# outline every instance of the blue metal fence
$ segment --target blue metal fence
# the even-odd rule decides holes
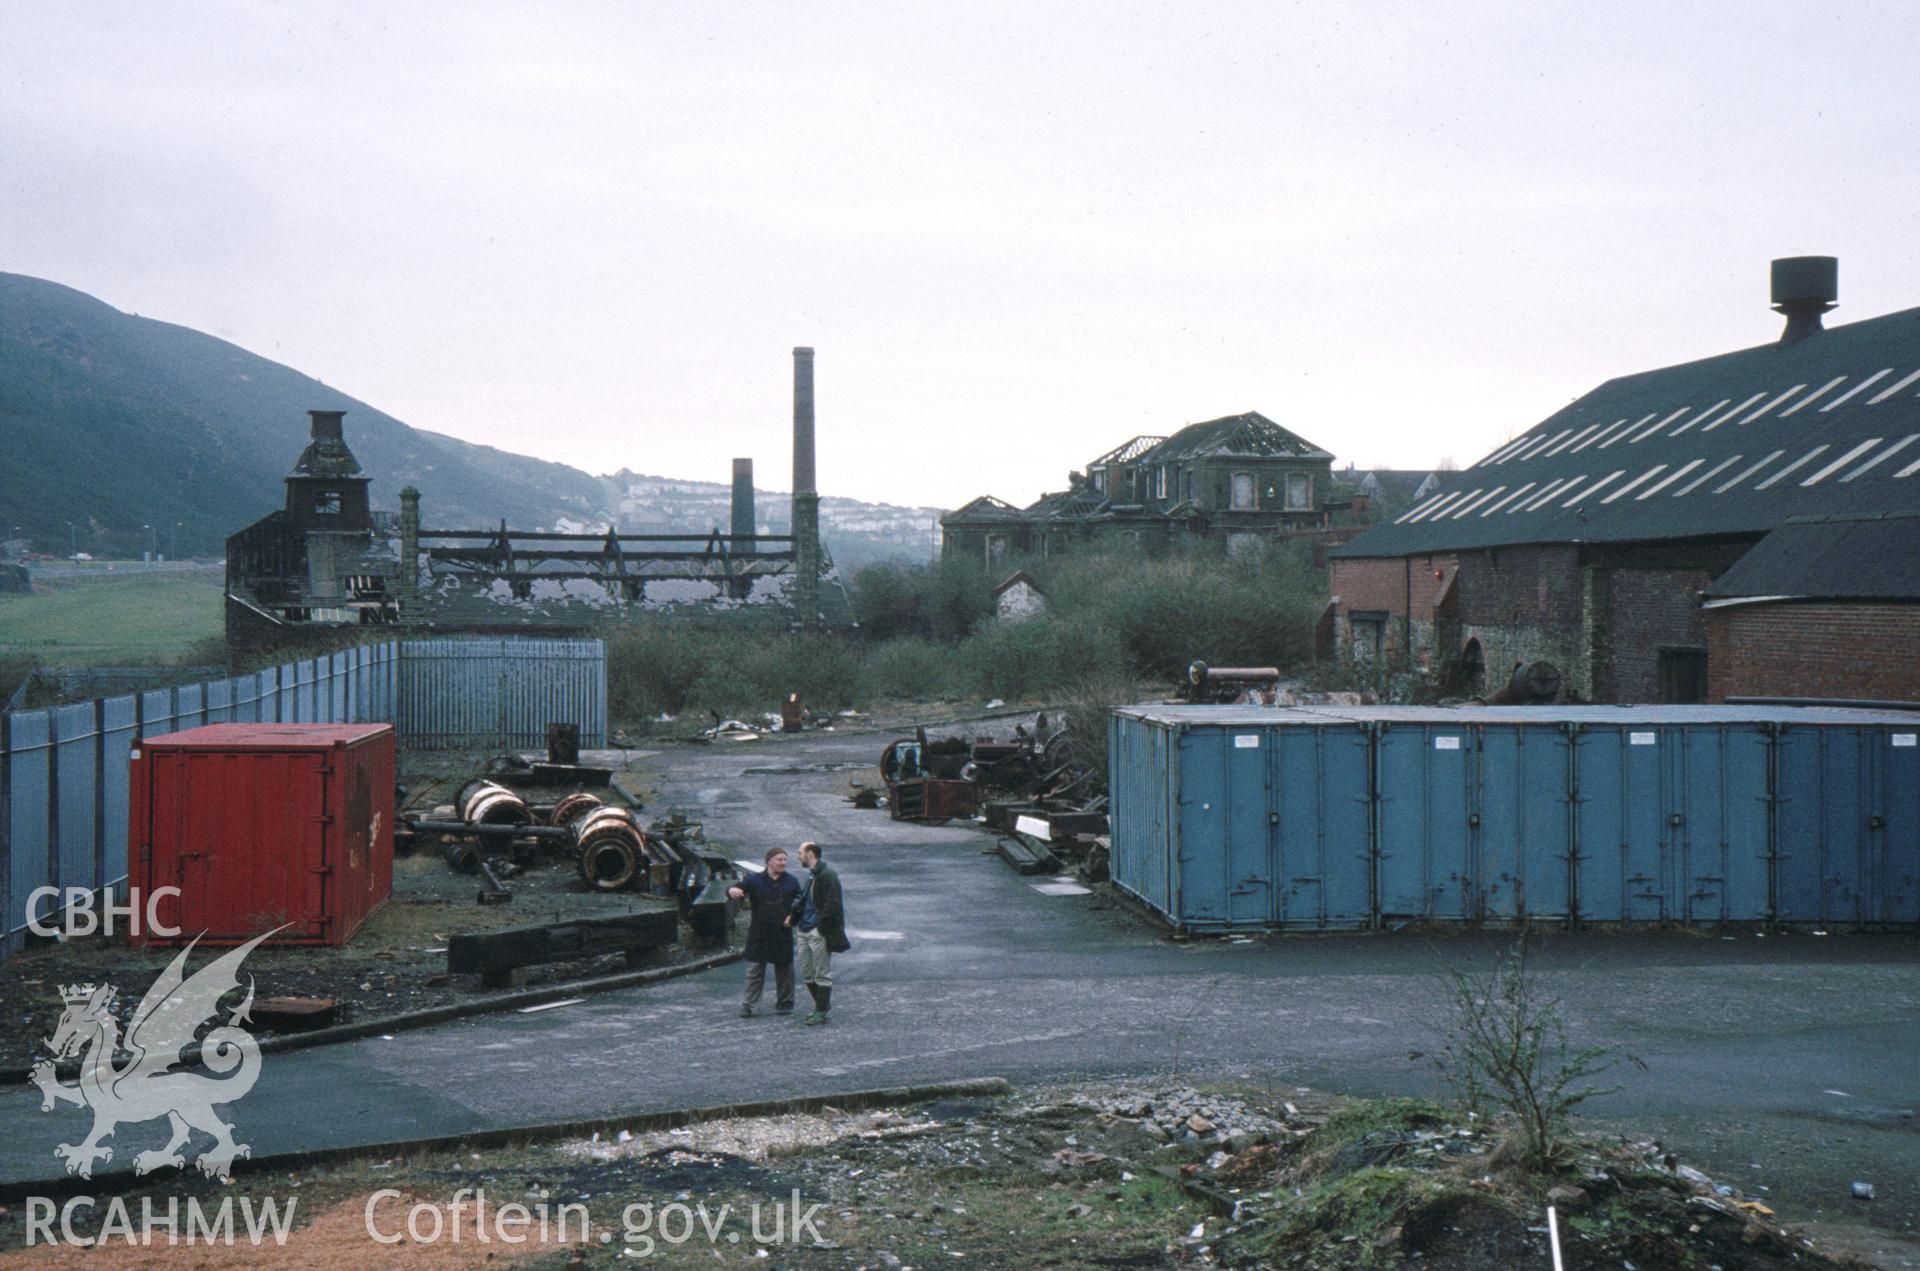
[[[486,638],[447,638],[402,641],[399,713],[395,721],[403,743],[438,749],[482,745],[534,748],[546,745],[546,723],[560,720],[579,724],[581,746],[595,749],[606,744],[607,679],[604,642],[597,640]]]
[[[258,673],[38,710],[0,713],[0,928],[0,954],[20,948],[30,917],[46,919],[59,903],[44,896],[31,916],[28,899],[39,887],[82,888],[95,893],[126,881],[128,754],[134,739],[224,722],[394,723],[403,744],[425,748],[464,745],[524,748],[544,745],[547,722],[578,722],[583,747],[606,745],[606,672],[604,643],[594,640],[453,639],[389,641],[291,662]]]

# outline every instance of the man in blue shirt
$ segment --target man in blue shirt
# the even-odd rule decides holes
[[[808,1025],[826,1025],[831,1005],[832,984],[830,968],[831,954],[848,951],[842,891],[837,874],[823,860],[820,846],[810,841],[799,846],[800,862],[811,874],[802,897],[795,904],[800,972],[816,1005],[805,1021]]]

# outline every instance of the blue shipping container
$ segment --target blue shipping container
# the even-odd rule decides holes
[[[1116,710],[1112,725],[1113,880],[1183,929],[1341,928],[1403,918],[1437,922],[1717,923],[1770,921],[1887,925],[1920,923],[1920,715],[1835,709],[1689,706],[1493,708],[1142,706]]]
[[[1257,718],[1205,708],[1123,708],[1110,722],[1111,793],[1114,811],[1111,868],[1114,881],[1185,930],[1257,928],[1323,929],[1363,927],[1371,918],[1370,754],[1367,731],[1353,724],[1294,712],[1260,711]]]

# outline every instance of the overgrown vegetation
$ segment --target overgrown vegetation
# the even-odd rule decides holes
[[[1612,1089],[1591,1084],[1618,1061],[1615,1052],[1604,1046],[1574,1047],[1568,1042],[1559,1001],[1545,992],[1530,973],[1524,939],[1500,957],[1491,970],[1476,975],[1456,968],[1449,976],[1446,989],[1447,1014],[1435,1066],[1465,1110],[1477,1115],[1504,1114],[1516,1124],[1522,1165],[1544,1173],[1557,1168],[1570,1153],[1567,1117],[1578,1104]]]
[[[852,603],[860,628],[856,637],[663,625],[609,630],[610,685],[614,718],[635,724],[662,716],[760,714],[794,691],[813,708],[837,709],[887,701],[1048,700],[1081,707],[1075,741],[1096,763],[1105,752],[1104,708],[1137,697],[1144,684],[1171,684],[1196,657],[1217,665],[1271,664],[1293,669],[1312,659],[1314,626],[1324,601],[1324,579],[1304,545],[1276,544],[1229,558],[1214,553],[1160,556],[1114,551],[1007,563],[1034,578],[1049,598],[1044,616],[1006,621],[995,616],[990,576],[954,560],[931,566],[874,565],[858,571],[852,581]]]

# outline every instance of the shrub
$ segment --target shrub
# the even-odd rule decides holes
[[[706,669],[709,634],[680,624],[646,624],[629,625],[608,633],[608,681],[611,712],[615,718],[634,721],[650,719],[661,713],[676,715],[688,708],[694,687]]]
[[[1498,959],[1491,971],[1479,977],[1457,969],[1450,974],[1446,994],[1448,1012],[1435,1065],[1465,1109],[1480,1113],[1491,1107],[1506,1112],[1518,1122],[1524,1163],[1540,1171],[1552,1170],[1566,1153],[1565,1135],[1568,1116],[1576,1105],[1612,1089],[1592,1086],[1588,1082],[1612,1067],[1616,1058],[1608,1046],[1573,1048],[1567,1041],[1559,1001],[1546,995],[1530,975],[1524,940]]]

